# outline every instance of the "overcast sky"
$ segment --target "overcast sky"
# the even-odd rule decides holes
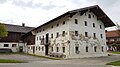
[[[113,21],[114,22],[120,22],[120,0],[0,0],[0,21],[5,22],[3,23],[22,25],[20,24],[25,23],[26,26],[29,26],[36,27],[56,17],[70,10],[76,9],[88,6],[97,5],[99,5],[103,10]]]

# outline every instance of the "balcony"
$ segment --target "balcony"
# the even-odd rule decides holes
[[[41,39],[41,45],[50,45],[50,39],[43,39],[45,38]]]

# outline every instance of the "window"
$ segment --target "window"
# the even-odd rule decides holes
[[[56,52],[59,52],[59,47],[56,47],[57,51],[56,49]]]
[[[85,26],[87,26],[87,21],[84,21]]]
[[[56,25],[59,26],[59,24]]]
[[[39,50],[40,52],[40,48],[39,46]]]
[[[115,41],[115,39],[110,39],[110,41]]]
[[[37,51],[37,46],[36,49]]]
[[[51,51],[53,52],[53,47],[51,47]]]
[[[30,49],[30,47],[27,48]]]
[[[102,45],[101,49],[103,53],[104,52],[103,47]]]
[[[95,23],[93,23],[93,27],[95,27]]]
[[[59,36],[59,32],[57,32],[56,37],[57,39]]]
[[[65,47],[63,47],[63,53],[65,53]]]
[[[38,42],[38,38],[37,36],[37,40]]]
[[[94,52],[97,52],[97,47],[95,45],[94,50]]]
[[[40,31],[41,33],[41,30]]]
[[[42,47],[42,51],[44,51],[44,47]]]
[[[100,34],[101,38],[103,38],[103,36],[104,35]]]
[[[53,28],[53,26],[50,27]]]
[[[91,16],[92,15],[88,14],[88,18],[91,18]]]
[[[85,37],[88,37],[88,32],[85,32]]]
[[[51,38],[53,38],[53,34],[51,34]]]
[[[77,45],[75,48],[75,53],[78,54],[79,54],[79,47]]]
[[[65,23],[65,21],[63,21],[63,26]]]
[[[9,44],[4,44],[4,47],[9,47]]]
[[[44,40],[44,35],[42,39]]]
[[[75,20],[75,24],[78,24],[78,20],[76,18]]]
[[[93,17],[94,19],[94,14]]]
[[[86,48],[86,52],[88,52],[88,45]]]
[[[78,31],[75,31],[75,36],[78,36]]]
[[[96,33],[93,33],[93,37],[96,38]]]
[[[44,28],[43,31],[45,30]]]
[[[100,29],[102,29],[102,25],[100,25]]]
[[[12,44],[12,47],[16,47],[17,44]]]
[[[39,40],[41,40],[41,36],[39,36]]]
[[[62,34],[63,38],[65,35],[65,31],[63,31]]]

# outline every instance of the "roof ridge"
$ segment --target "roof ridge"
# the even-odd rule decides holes
[[[25,26],[17,25],[11,24],[7,24],[3,23],[6,25],[15,26],[23,27],[30,28],[36,28],[34,27]]]

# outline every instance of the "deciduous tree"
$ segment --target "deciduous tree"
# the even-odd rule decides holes
[[[4,24],[0,23],[0,39],[2,37],[6,37],[8,33],[6,30],[6,28]]]

